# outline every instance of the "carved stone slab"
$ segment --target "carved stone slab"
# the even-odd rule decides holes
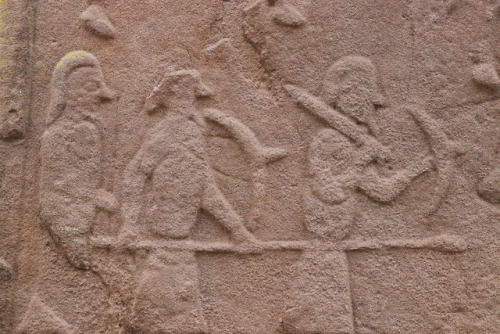
[[[500,4],[492,0],[182,0],[64,0],[58,1],[0,0],[0,333],[115,334],[436,334],[497,333],[500,326]]]

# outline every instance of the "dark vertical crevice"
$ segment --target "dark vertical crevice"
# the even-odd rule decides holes
[[[25,0],[17,6],[15,15],[19,20],[16,35],[16,49],[10,61],[16,62],[19,58],[22,65],[16,65],[15,74],[23,78],[18,88],[20,94],[18,98],[19,111],[17,128],[22,132],[22,136],[14,139],[15,143],[8,149],[12,151],[11,158],[20,161],[15,165],[19,165],[20,170],[10,177],[12,183],[14,183],[12,189],[14,201],[9,206],[11,223],[15,225],[16,239],[13,252],[14,256],[13,265],[14,276],[9,294],[10,306],[10,327],[8,333],[13,333],[24,309],[23,304],[16,292],[21,290],[19,257],[21,256],[25,234],[30,232],[25,229],[26,224],[31,224],[36,218],[32,215],[37,211],[33,204],[33,178],[37,176],[32,170],[33,156],[30,152],[32,150],[35,136],[32,132],[32,118],[34,107],[34,74],[37,12],[38,0]]]
[[[28,91],[26,92],[27,96],[27,109],[25,125],[27,134],[31,137],[30,130],[31,129],[32,115],[34,108],[34,69],[35,49],[37,33],[38,2],[38,0],[28,0],[27,7],[27,12],[29,16],[28,21],[28,41],[27,45],[28,55],[26,70],[27,87]]]

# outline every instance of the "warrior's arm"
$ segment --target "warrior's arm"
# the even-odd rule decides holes
[[[325,103],[302,88],[292,85],[286,85],[285,88],[291,97],[300,105],[325,122],[331,127],[342,133],[349,138],[359,144],[363,144],[365,141],[367,136],[358,128],[356,124],[347,117],[343,115]]]
[[[358,188],[370,198],[381,203],[387,203],[392,201],[409,186],[414,179],[423,173],[429,170],[432,166],[431,159],[427,156],[406,169],[399,171],[388,177],[381,177],[374,168],[370,168],[359,181]]]
[[[225,198],[218,188],[212,175],[209,174],[206,187],[202,199],[202,207],[211,214],[232,233],[236,241],[240,242],[245,241],[255,241],[254,237],[244,226],[243,218],[235,212],[231,205]]]
[[[261,145],[255,135],[250,129],[234,118],[226,114],[221,111],[214,109],[205,109],[205,118],[218,123],[226,128],[243,148],[247,152],[253,157],[259,156],[259,150]]]
[[[146,143],[139,151],[132,161],[128,165],[125,170],[122,187],[122,211],[124,218],[124,230],[127,232],[133,232],[137,227],[137,225],[142,208],[143,196],[143,191],[147,178],[151,175],[155,168],[164,156],[156,143],[152,141]]]
[[[142,205],[142,194],[144,185],[148,175],[141,170],[142,155],[140,151],[139,153],[129,164],[126,168],[124,175],[122,187],[122,211],[124,219],[124,229],[130,233],[130,229],[134,229],[138,220]]]
[[[282,149],[267,147],[263,146],[256,136],[254,132],[239,120],[219,110],[213,109],[205,109],[205,118],[221,125],[228,130],[247,154],[249,154],[253,161],[260,165],[270,163],[280,159],[286,156],[286,151]]]
[[[374,158],[387,158],[389,155],[388,149],[371,136],[360,129],[357,124],[345,116],[305,90],[299,87],[291,85],[286,85],[285,88],[291,97],[300,105],[316,116],[324,121],[332,128],[338,131],[359,145],[364,145],[367,149],[367,153]]]
[[[40,201],[41,217],[44,223],[50,228],[54,225],[58,217],[62,216],[61,210],[67,209],[67,204],[71,196],[66,190],[73,189],[71,183],[73,183],[71,179],[66,178],[67,173],[58,168],[58,166],[65,166],[69,164],[67,160],[67,155],[64,150],[65,140],[63,132],[52,127],[44,131],[41,142],[41,148],[40,152],[41,156],[40,187]],[[88,230],[87,226],[82,230]]]
[[[75,192],[67,191],[75,185],[70,183],[71,178],[67,178],[67,173],[59,166],[72,163],[67,160],[67,153],[64,148],[65,143],[64,132],[59,129],[52,127],[45,132],[42,138],[42,146],[41,151],[42,161],[40,185],[41,194],[40,199],[41,210],[40,215],[43,223],[50,233],[55,243],[61,248],[69,262],[77,268],[88,270],[91,266],[91,254],[90,249],[87,243],[87,238],[92,228],[92,222],[86,219],[81,219],[80,212],[73,213],[74,207],[67,206],[75,195]],[[78,193],[82,198],[91,199],[91,194],[79,188],[80,193]]]

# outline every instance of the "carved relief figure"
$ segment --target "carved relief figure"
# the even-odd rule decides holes
[[[338,209],[340,206],[352,206],[352,193],[358,190],[374,201],[387,204],[392,201],[407,188],[416,177],[432,168],[432,156],[422,156],[403,170],[391,171],[386,163],[392,158],[388,148],[381,144],[374,135],[373,122],[374,113],[383,103],[376,84],[376,69],[370,60],[363,57],[349,56],[338,60],[328,71],[324,88],[329,99],[328,104],[324,103],[298,87],[292,86],[286,87],[293,99],[302,106],[325,122],[330,127],[320,131],[313,140],[310,146],[309,157],[311,176],[311,193],[308,197],[308,203],[320,201],[329,208],[321,210],[325,221],[335,220],[338,224],[345,223],[353,217],[339,217],[340,211],[353,215],[355,211],[354,207]],[[309,229],[323,237],[330,233],[336,233],[336,238],[343,238],[346,234],[339,235],[339,226],[330,225],[328,232],[318,230],[326,226],[318,221],[318,204],[309,204],[315,206],[308,222]],[[421,113],[410,111],[422,123],[427,121]]]
[[[500,55],[498,47],[498,38],[495,33],[495,32],[500,24],[500,7],[497,3],[492,6],[489,11],[490,17],[485,27],[488,32],[487,37],[479,42],[471,53],[471,59],[473,63],[471,70],[473,80],[477,85],[490,90],[490,92],[497,96],[500,86],[500,78],[498,72],[498,62],[500,58]]]
[[[490,9],[490,18],[489,23],[486,27],[488,32],[487,37],[479,43],[472,55],[472,59],[475,64],[472,69],[473,80],[479,86],[487,89],[492,98],[497,100],[500,92],[500,78],[499,74],[500,64],[500,57],[499,38],[496,33],[500,25],[500,5],[495,2]],[[496,204],[500,203],[500,154],[497,153],[500,151],[500,145],[497,145],[496,156],[494,163],[494,167],[487,176],[484,177],[479,184],[477,191],[481,198],[491,203]]]
[[[122,240],[133,245],[148,241],[156,245],[148,256],[146,268],[141,274],[134,307],[132,329],[166,333],[203,333],[207,331],[201,304],[194,251],[189,249],[187,241],[200,209],[210,213],[229,230],[236,242],[255,242],[254,236],[244,227],[243,217],[236,213],[217,187],[206,157],[203,134],[204,119],[193,103],[197,98],[208,96],[210,92],[201,80],[199,72],[186,70],[167,73],[146,101],[146,110],[150,112],[165,112],[164,119],[152,130],[144,144],[126,169],[123,186],[123,213],[125,221]],[[186,241],[184,249],[161,248],[161,242],[171,240]]]
[[[369,59],[351,55],[335,62],[327,73],[324,89],[328,99],[328,105],[297,86],[285,86],[291,97],[303,107],[326,123],[328,127],[315,136],[309,148],[310,189],[305,196],[306,227],[319,240],[312,251],[306,251],[300,264],[301,276],[298,289],[300,296],[299,307],[289,310],[283,321],[284,327],[299,329],[305,333],[354,333],[354,325],[347,258],[344,250],[351,247],[342,244],[342,240],[348,236],[351,227],[359,211],[359,205],[356,193],[361,193],[371,200],[381,204],[390,203],[409,186],[416,177],[432,168],[432,156],[422,156],[404,169],[392,171],[387,165],[391,158],[390,151],[375,138],[372,122],[375,110],[383,104],[377,87],[375,67]],[[394,247],[432,247],[433,240],[417,245],[411,241],[393,242]],[[431,123],[425,114],[416,112],[412,115],[421,123]],[[432,131],[434,124],[426,124]]]
[[[71,264],[80,269],[89,269],[91,265],[90,247],[87,241],[98,210],[116,210],[116,202],[111,194],[102,189],[101,136],[97,126],[101,104],[112,99],[114,94],[106,86],[99,62],[92,54],[82,51],[68,53],[55,67],[51,84],[51,99],[47,117],[46,129],[42,136],[41,153],[41,169],[40,192],[41,216],[43,223],[49,230],[56,243],[61,247]]]

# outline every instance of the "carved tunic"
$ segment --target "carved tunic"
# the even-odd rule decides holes
[[[204,144],[202,135],[197,124],[183,116],[171,115],[156,127],[144,153],[141,167],[146,174],[151,174],[151,192],[149,196],[150,205],[145,208],[145,222],[147,229],[155,235],[166,238],[187,238],[196,221],[197,213],[201,206],[201,201],[208,170],[208,165],[204,157]]]
[[[331,240],[340,240],[347,235],[355,213],[354,206],[353,189],[355,178],[355,166],[353,166],[353,155],[355,148],[342,134],[332,129],[324,129],[319,132],[310,144],[309,159],[311,178],[310,192],[306,194],[305,200],[306,210],[306,227],[318,237],[327,238]]]
[[[95,125],[87,121],[77,123],[62,118],[49,128],[43,135],[41,152],[42,158],[41,185],[41,196],[42,214],[43,220],[53,228],[62,229],[69,229],[76,233],[89,233],[96,213],[95,200],[96,193],[101,179],[100,160],[100,135]]]
[[[155,128],[141,154],[141,171],[150,176],[151,184],[144,209],[145,215],[144,219],[146,239],[151,237],[163,239],[185,239],[189,237],[191,229],[196,222],[198,211],[202,204],[202,197],[209,171],[209,167],[204,157],[204,142],[199,126],[192,120],[183,115],[170,115]],[[187,251],[159,250],[150,254],[146,263],[146,268],[141,275],[137,289],[134,310],[134,327],[138,329],[157,330],[162,333],[203,333],[206,326],[203,314],[197,276],[198,267],[193,252]]]

